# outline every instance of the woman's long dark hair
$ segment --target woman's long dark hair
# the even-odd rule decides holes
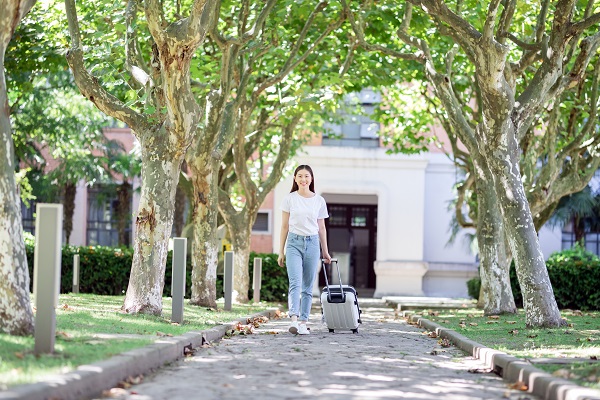
[[[296,184],[295,178],[298,172],[302,170],[305,170],[309,172],[311,176],[311,182],[309,186],[309,190],[315,193],[314,184],[314,175],[312,170],[310,166],[306,165],[299,165],[295,170],[294,175],[294,179],[290,193],[296,191],[298,191],[299,188],[297,182]]]

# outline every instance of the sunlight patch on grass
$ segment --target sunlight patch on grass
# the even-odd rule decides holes
[[[38,381],[48,376],[73,370],[79,366],[107,359],[122,352],[148,345],[165,335],[177,336],[192,331],[201,331],[222,323],[228,323],[279,305],[263,303],[257,304],[234,304],[231,311],[224,311],[222,302],[218,304],[219,309],[215,310],[191,305],[185,300],[183,324],[171,324],[171,298],[163,298],[163,316],[132,315],[121,312],[124,296],[102,296],[87,294],[60,294],[57,312],[55,354],[37,356],[33,355],[34,337],[18,337],[0,333],[0,391],[13,385]],[[125,335],[135,335],[130,338]]]

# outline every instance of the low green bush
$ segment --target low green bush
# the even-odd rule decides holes
[[[551,254],[546,263],[547,268],[557,304],[560,309],[596,310],[600,310],[600,293],[598,289],[600,285],[600,257],[577,245],[572,248]],[[510,273],[511,284],[515,301],[521,307],[523,300],[513,261]]]
[[[546,263],[547,268],[557,304],[560,309],[596,310],[600,310],[600,274],[600,258],[578,245],[572,248],[551,254]],[[517,307],[523,307],[523,298],[513,261],[510,270],[510,278],[512,290]],[[476,298],[471,291],[471,287],[475,288],[477,284],[467,282],[469,293],[472,297]],[[477,287],[481,284],[478,277],[473,279],[478,281]]]
[[[62,247],[61,288],[61,293],[68,293],[72,291],[73,273],[73,256],[78,253],[80,257],[80,269],[79,292],[88,293],[102,295],[121,295],[126,292],[133,258],[133,249],[125,247],[121,248],[116,248],[100,246],[73,246],[67,245]],[[286,301],[288,284],[286,270],[277,266],[277,254],[263,254],[251,253],[249,262],[250,284],[252,287],[253,261],[256,256],[263,259],[262,266],[261,301]],[[167,254],[167,267],[165,273],[164,296],[171,296],[171,287],[172,271],[171,267],[172,251]],[[26,250],[30,275],[33,278],[34,252],[34,240],[26,240]],[[189,298],[191,291],[191,276],[192,268],[191,259],[188,255],[186,270],[186,297]],[[216,289],[218,298],[223,296],[223,275],[217,275]],[[253,292],[251,286],[248,295],[252,300]],[[33,287],[33,279],[31,279],[31,291]]]
[[[467,285],[468,295],[472,298],[478,300],[481,286],[481,281],[479,277],[475,277],[467,281]]]
[[[288,281],[286,269],[279,267],[277,262],[278,256],[277,254],[265,253],[256,253],[252,252],[249,259],[250,277],[250,291],[249,298],[253,299],[252,281],[253,283],[253,261],[255,257],[262,258],[262,280],[260,292],[260,300],[272,302],[287,301],[288,287]]]

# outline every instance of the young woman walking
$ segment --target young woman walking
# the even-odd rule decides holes
[[[329,217],[325,201],[322,196],[315,194],[313,170],[307,165],[299,165],[294,172],[294,180],[291,191],[284,199],[281,207],[283,216],[281,228],[280,247],[278,261],[279,267],[287,266],[289,285],[288,299],[289,315],[293,319],[288,331],[294,334],[306,335],[310,333],[306,325],[309,318],[312,302],[312,291],[321,257],[328,263],[332,262],[328,250],[324,219]],[[322,257],[319,255],[322,249]]]

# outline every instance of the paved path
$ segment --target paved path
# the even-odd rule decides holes
[[[332,399],[461,399],[538,399],[529,394],[509,389],[497,374],[483,372],[481,363],[454,347],[442,348],[435,339],[427,337],[421,329],[409,325],[402,319],[395,319],[393,310],[384,306],[382,302],[365,300],[361,302],[363,323],[359,334],[339,333],[331,334],[320,322],[320,311],[316,308],[310,325],[312,334],[308,336],[294,336],[287,332],[289,318],[273,320],[263,325],[253,334],[225,339],[147,377],[144,382],[120,393],[115,390],[113,398],[138,400],[245,399],[294,399],[307,398]]]

